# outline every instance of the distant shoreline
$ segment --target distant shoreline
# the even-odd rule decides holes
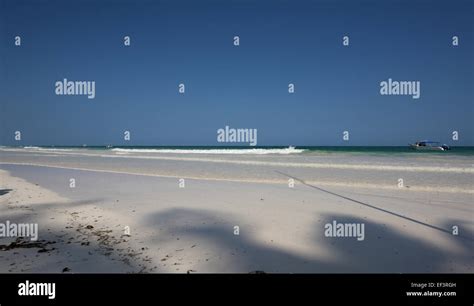
[[[474,146],[451,146],[451,151],[420,151],[414,150],[408,146],[290,146],[257,146],[253,147],[247,146],[146,146],[140,145],[136,146],[130,145],[117,145],[67,146],[41,145],[29,145],[27,146],[0,146],[0,149],[53,150],[59,150],[63,149],[68,150],[111,150],[127,152],[129,153],[134,151],[145,153],[173,153],[232,154],[295,154],[302,153],[306,154],[311,153],[354,153],[383,154],[406,153],[426,155],[461,155],[474,156]]]

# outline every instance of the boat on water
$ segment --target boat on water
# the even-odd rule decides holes
[[[423,151],[444,151],[451,150],[449,146],[445,144],[440,144],[439,142],[431,141],[421,141],[413,144],[409,144],[412,149]]]

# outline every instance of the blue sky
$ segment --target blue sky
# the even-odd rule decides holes
[[[217,145],[216,131],[225,126],[258,129],[258,145],[405,145],[416,140],[431,139],[454,145],[474,145],[474,23],[474,1],[248,1],[21,1],[3,0],[0,12],[0,51],[2,68],[0,73],[1,123],[0,145]],[[88,100],[86,96],[55,96],[55,82],[64,79],[96,81],[96,98]],[[421,82],[421,98],[413,99],[409,96],[381,96],[379,83],[388,79]],[[131,47],[125,47],[122,40],[125,35],[131,36]],[[131,142],[125,142],[122,135],[125,130],[131,131]],[[341,137],[344,130],[350,131],[350,142],[344,142]],[[178,94],[178,83],[186,84],[186,94]],[[22,131],[22,142],[14,141],[14,131]],[[459,142],[451,141],[451,131],[459,131]],[[350,46],[342,46],[343,35],[350,36]],[[288,83],[295,83],[296,93],[288,94]],[[13,45],[16,34],[22,37],[21,47]],[[459,36],[459,46],[452,47],[452,35]],[[240,47],[233,46],[234,35],[240,36]]]

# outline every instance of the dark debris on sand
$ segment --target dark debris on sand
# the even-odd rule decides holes
[[[54,241],[44,241],[46,240],[34,241],[26,240],[22,237],[18,237],[16,240],[7,245],[0,245],[0,251],[8,251],[13,249],[26,248],[39,248],[38,252],[48,252],[54,250],[55,248],[48,249],[46,245],[57,243]]]

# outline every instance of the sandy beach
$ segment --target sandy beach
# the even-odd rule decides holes
[[[0,222],[38,223],[38,241],[14,237],[0,237],[0,272],[160,272],[183,273],[228,272],[294,272],[309,273],[406,272],[473,273],[474,228],[473,219],[474,174],[471,156],[459,156],[408,154],[396,156],[336,153],[332,154],[216,154],[112,150],[9,148],[0,148]],[[365,232],[363,241],[351,237],[327,237],[324,225],[334,222],[364,224]],[[293,180],[295,187],[289,187],[289,180]]]

